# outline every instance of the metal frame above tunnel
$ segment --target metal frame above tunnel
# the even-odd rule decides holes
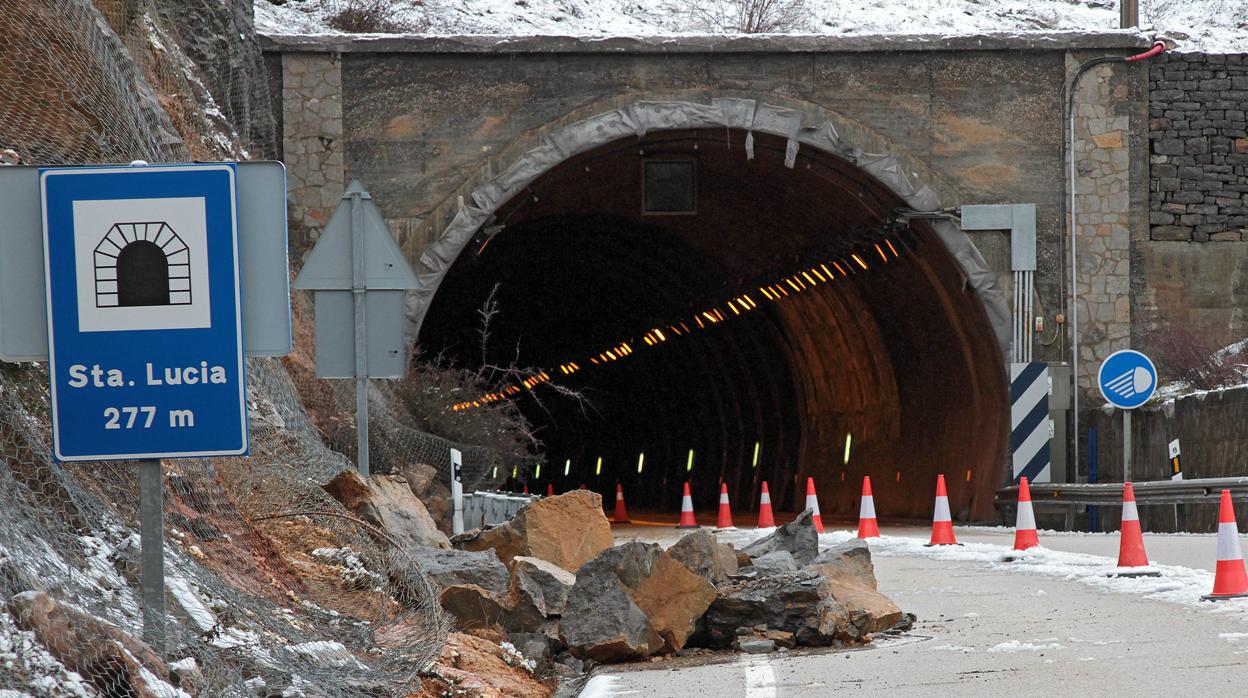
[[[995,275],[968,237],[941,210],[941,202],[932,187],[915,183],[920,169],[903,156],[871,154],[845,140],[830,119],[809,127],[802,126],[803,115],[815,111],[762,104],[752,99],[728,98],[701,104],[687,101],[639,102],[553,129],[541,138],[542,145],[526,151],[500,174],[470,192],[471,205],[462,207],[438,240],[421,254],[418,269],[423,288],[407,300],[412,335],[417,335],[440,284],[465,247],[484,229],[489,235],[510,208],[544,176],[583,155],[588,156],[611,144],[644,141],[647,135],[703,129],[745,132],[745,157],[755,158],[755,133],[768,135],[757,142],[774,158],[783,157],[785,167],[793,169],[804,147],[848,164],[869,187],[893,193],[894,207],[904,202],[909,215],[926,211],[922,223],[947,254],[938,265],[919,264],[919,277],[936,286],[973,291],[974,300],[951,300],[942,293],[938,304],[951,320],[951,330],[960,344],[975,343],[978,359],[966,358],[964,362],[981,364],[968,370],[967,399],[977,401],[975,386],[991,390],[1004,380],[1004,362],[1010,351],[1012,326],[1004,295],[994,284]],[[983,446],[990,455],[977,459],[974,489],[987,491],[969,498],[971,515],[982,518],[991,510],[991,493],[1000,483],[1001,469],[993,459],[1004,459],[1003,447],[995,437]],[[979,329],[961,327],[951,301],[966,309],[982,303],[983,319],[974,322]],[[943,428],[938,419],[914,418],[915,408],[909,408],[908,427],[930,434]],[[903,463],[875,465],[869,473],[876,477],[891,476],[895,466],[900,480]],[[836,508],[844,510],[853,483],[835,489]],[[887,341],[923,351],[912,337],[893,337]],[[975,371],[1003,374],[996,381],[975,379]],[[819,351],[808,346],[794,347],[795,353],[808,356]],[[812,437],[824,448],[830,442],[825,433]],[[995,409],[996,401],[987,398],[978,409]],[[803,312],[848,312],[844,307]],[[959,463],[955,469],[965,464],[968,484],[971,476],[970,463]],[[854,123],[844,130],[857,133],[862,130]],[[798,464],[795,481],[807,466]],[[918,508],[907,503],[907,510],[912,516]],[[819,475],[831,479],[827,467]],[[996,357],[990,347],[996,338]],[[777,172],[785,171],[775,159]],[[877,502],[882,500],[877,485]]]

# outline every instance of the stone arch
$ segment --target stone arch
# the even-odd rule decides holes
[[[495,211],[545,173],[570,158],[611,142],[663,130],[728,128],[780,136],[787,139],[786,164],[792,165],[803,146],[831,154],[856,166],[904,200],[913,211],[936,213],[957,203],[957,192],[922,162],[897,150],[887,141],[863,125],[813,103],[784,99],[778,105],[743,96],[714,97],[707,102],[687,101],[692,95],[682,95],[683,99],[637,101],[634,97],[620,97],[586,106],[522,138],[493,159],[429,216],[435,225],[449,218],[439,237],[420,253],[415,268],[423,287],[408,296],[409,336],[417,337],[425,313],[442,280],[462,250],[481,227],[490,223]],[[983,303],[1003,356],[1010,356],[1011,320],[1004,293],[996,286],[995,275],[968,236],[946,217],[933,217],[929,223]],[[506,165],[495,174],[495,163]]]

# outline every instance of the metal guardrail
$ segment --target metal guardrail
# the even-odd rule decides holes
[[[1248,501],[1248,477],[1210,478],[1175,481],[1151,481],[1132,483],[1137,503],[1141,505],[1160,504],[1217,503],[1223,489],[1230,490],[1232,498],[1237,501]],[[1032,500],[1037,504],[1114,506],[1122,503],[1122,483],[1073,484],[1066,483],[1041,483],[1030,485]],[[999,506],[1014,506],[1017,501],[1019,487],[1015,485],[997,490],[994,501]]]
[[[519,495],[512,493],[475,491],[463,494],[463,517],[465,530],[469,530],[487,525],[498,525],[510,519],[525,505],[540,498],[536,495]]]

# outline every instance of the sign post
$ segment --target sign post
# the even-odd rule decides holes
[[[1098,384],[1104,399],[1123,412],[1123,462],[1124,482],[1131,482],[1132,423],[1131,412],[1148,401],[1156,390],[1157,382],[1157,371],[1152,361],[1143,353],[1129,349],[1115,352],[1105,359],[1098,372]]]
[[[403,303],[405,291],[420,286],[367,192],[357,179],[352,181],[295,281],[294,288],[314,291],[316,375],[321,378],[351,378],[356,380],[357,431],[357,467],[363,478],[369,476],[367,380],[371,378],[400,378],[405,374],[407,361],[403,332]]]
[[[43,260],[54,458],[60,461],[139,460],[141,546],[144,637],[160,655],[165,651],[162,458],[243,455],[249,450],[239,265],[237,170],[234,164],[190,165],[40,169],[39,179],[43,235]]]

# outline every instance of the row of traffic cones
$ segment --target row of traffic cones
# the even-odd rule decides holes
[[[1205,600],[1217,600],[1248,597],[1248,571],[1245,567],[1230,490],[1225,489],[1221,492],[1215,575],[1212,593],[1201,597]],[[1132,483],[1124,483],[1118,566],[1114,576],[1155,576],[1160,573],[1150,570]],[[1040,547],[1028,480],[1024,477],[1020,482],[1014,549],[1020,551]]]

